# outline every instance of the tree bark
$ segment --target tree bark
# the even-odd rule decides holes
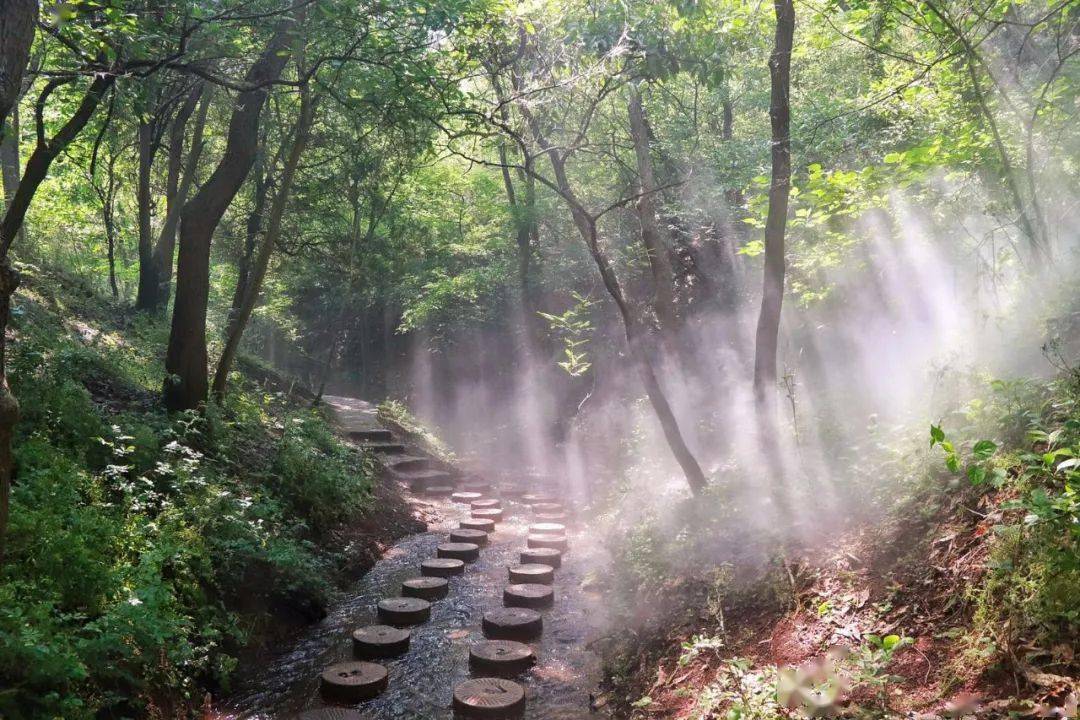
[[[181,213],[195,180],[203,147],[203,137],[211,96],[204,84],[200,83],[192,92],[192,97],[198,102],[189,150],[185,160],[183,154],[184,138],[188,117],[184,114],[187,104],[181,109],[170,130],[166,215],[157,239],[152,256],[153,289],[147,293],[147,310],[162,311],[167,305],[170,293],[177,228]]]
[[[163,385],[163,397],[166,407],[171,410],[195,409],[205,402],[209,385],[207,364],[206,317],[209,288],[209,260],[213,233],[254,163],[260,118],[270,84],[278,79],[287,60],[290,36],[295,21],[291,18],[279,22],[264,52],[249,69],[244,82],[246,89],[237,95],[228,133],[224,155],[212,175],[181,212],[175,301],[166,359],[167,376]]]
[[[640,92],[631,85],[628,106],[629,125],[634,146],[641,194],[636,203],[636,211],[639,219],[641,240],[649,260],[654,285],[653,306],[663,335],[669,339],[676,330],[677,318],[674,296],[675,276],[671,260],[671,250],[663,240],[657,220],[655,193],[657,189],[650,152],[650,131],[643,107]]]
[[[245,296],[247,286],[263,226],[266,202],[270,184],[269,174],[271,170],[265,164],[265,136],[256,155],[253,206],[246,223],[244,244],[237,266],[238,276],[227,320],[226,337],[231,336]]]
[[[776,23],[774,48],[769,61],[771,86],[770,105],[772,170],[765,234],[765,256],[761,307],[756,332],[754,376],[754,396],[760,439],[767,452],[775,452],[769,447],[775,425],[778,338],[786,269],[785,233],[790,191],[791,160],[790,149],[790,67],[795,21],[793,0],[774,0]]]
[[[4,126],[9,113],[21,95],[23,78],[28,62],[39,10],[37,0],[1,0],[0,5],[0,127]]]
[[[235,315],[231,320],[225,345],[215,373],[212,389],[214,397],[218,402],[224,398],[230,370],[237,354],[244,331],[258,300],[262,284],[268,269],[271,256],[281,234],[282,222],[301,157],[307,145],[314,116],[314,104],[306,85],[300,85],[300,108],[292,145],[284,165],[278,191],[272,202],[267,229],[259,246],[243,288],[243,296]]]
[[[21,166],[19,148],[20,127],[18,103],[11,108],[6,126],[0,129],[0,174],[2,178],[5,208],[10,204],[16,191],[21,173]],[[19,243],[25,243],[25,226],[19,230]]]
[[[151,179],[154,158],[156,154],[155,127],[156,120],[141,118],[138,124],[137,135],[137,176],[136,199],[137,205],[139,274],[136,304],[136,309],[146,309],[152,305],[153,288],[156,284],[153,269],[153,243],[151,221],[151,206],[152,202]]]

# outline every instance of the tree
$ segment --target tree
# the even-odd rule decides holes
[[[181,212],[175,301],[170,334],[166,355],[166,377],[163,389],[164,404],[171,410],[195,409],[206,401],[208,389],[208,358],[206,336],[206,317],[209,292],[210,247],[214,231],[255,161],[260,116],[271,84],[277,81],[290,54],[288,50],[296,21],[294,17],[280,20],[263,52],[248,70],[235,102],[223,156],[212,175]]]
[[[774,0],[776,23],[774,49],[769,60],[771,88],[769,112],[772,138],[771,147],[772,166],[765,234],[765,257],[761,305],[756,334],[754,372],[754,394],[759,430],[759,439],[765,452],[774,453],[775,449],[769,440],[774,436],[778,338],[784,290],[786,261],[785,238],[791,178],[790,125],[790,83],[795,14],[792,0]]]

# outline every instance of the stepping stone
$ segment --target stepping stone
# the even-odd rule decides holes
[[[438,496],[442,497],[451,496],[454,492],[454,486],[438,485],[431,485],[424,488],[423,493],[430,496]]]
[[[497,522],[503,520],[503,510],[498,508],[484,508],[480,509],[474,509],[470,512],[472,517],[478,519],[489,519]]]
[[[564,535],[566,531],[566,527],[564,524],[552,522],[541,522],[529,525],[529,532],[532,534],[549,534]]]
[[[529,505],[542,504],[551,504],[555,502],[554,498],[541,494],[529,493],[521,496],[521,501],[525,504]]]
[[[561,562],[562,552],[555,548],[539,547],[522,551],[520,555],[521,564],[540,564],[547,565],[553,568],[557,568],[561,567]]]
[[[450,530],[449,537],[452,543],[472,543],[482,547],[488,545],[488,534],[486,531],[467,528],[460,528],[462,529]]]
[[[331,666],[322,673],[320,679],[320,693],[325,700],[345,704],[353,704],[374,698],[387,688],[388,682],[388,672],[384,666],[370,662],[357,661],[341,663]]]
[[[454,718],[485,720],[503,720],[523,717],[525,709],[525,692],[523,686],[509,680],[494,678],[480,678],[466,681],[455,687],[453,695]]]
[[[430,619],[431,609],[431,603],[422,599],[410,597],[398,597],[381,600],[377,606],[377,613],[381,622],[393,625],[414,625],[423,623]]]
[[[503,597],[506,607],[537,609],[548,608],[554,604],[554,592],[550,586],[536,583],[509,584],[504,590]]]
[[[540,548],[553,548],[564,552],[567,548],[568,544],[566,536],[562,535],[548,534],[530,534],[527,538],[527,546],[529,549]]]
[[[456,502],[463,503],[471,503],[474,501],[479,500],[483,497],[482,493],[469,491],[467,492],[455,492],[450,498]]]
[[[527,671],[536,661],[535,654],[530,646],[521,642],[500,640],[486,640],[474,644],[470,649],[470,669],[475,675],[501,677],[512,677]]]
[[[467,562],[471,562],[477,560],[480,554],[480,548],[478,544],[467,542],[452,542],[441,544],[437,546],[437,557],[447,559],[455,559]]]
[[[372,625],[355,630],[352,634],[354,657],[364,660],[396,657],[408,651],[410,643],[411,634],[409,630],[397,628],[386,625]]]
[[[544,522],[550,522],[563,523],[569,518],[566,512],[554,512],[552,513],[536,513],[534,517],[539,521]]]
[[[537,611],[529,609],[509,607],[490,611],[483,616],[482,627],[485,636],[492,639],[500,639],[526,641],[538,638],[542,634],[543,624],[541,615]]]
[[[430,486],[451,486],[455,483],[453,477],[447,472],[440,470],[418,470],[401,473],[398,473],[398,477],[409,485],[410,489],[415,491],[423,489]]]
[[[471,502],[471,508],[475,509],[496,508],[501,508],[501,502],[499,499],[491,498],[486,498],[482,499],[478,499]]]
[[[546,585],[551,585],[554,581],[554,568],[548,564],[531,563],[510,567],[509,570],[509,579],[511,583],[532,583]]]
[[[483,480],[473,479],[462,482],[461,485],[462,489],[471,492],[489,492],[492,488],[491,483]]]
[[[465,562],[459,559],[443,558],[432,558],[421,561],[421,573],[423,576],[436,577],[446,577],[463,574],[465,567]]]
[[[489,533],[494,531],[496,524],[494,520],[485,518],[473,518],[464,520],[459,523],[459,528],[466,529],[480,530]]]
[[[439,600],[449,596],[449,582],[443,577],[423,576],[418,578],[412,578],[402,582],[402,597],[417,598],[429,601]]]
[[[327,707],[307,711],[291,716],[292,720],[364,720],[361,714],[357,711],[349,708],[333,707]]]
[[[565,512],[565,508],[561,503],[553,502],[542,502],[532,504],[532,510],[537,513],[543,514],[560,513]]]

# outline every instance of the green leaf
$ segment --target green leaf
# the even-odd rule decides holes
[[[997,450],[997,445],[993,442],[989,440],[981,440],[974,444],[972,452],[975,458],[981,460],[985,460],[991,457]]]
[[[931,439],[930,444],[930,448],[935,445],[944,441],[945,437],[944,431],[938,426],[931,424],[930,429],[930,435]]]

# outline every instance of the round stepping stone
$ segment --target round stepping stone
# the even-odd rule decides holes
[[[482,625],[483,631],[486,637],[494,639],[517,640],[527,641],[538,638],[542,634],[543,624],[541,615],[532,609],[508,607],[491,611],[483,616]]]
[[[452,542],[441,544],[437,546],[437,558],[456,559],[466,562],[471,562],[479,559],[480,549],[479,545],[469,542]]]
[[[525,692],[523,686],[509,680],[494,678],[479,678],[466,681],[455,687],[453,697],[454,716],[458,718],[484,720],[499,720],[523,717],[525,708]]]
[[[291,716],[293,720],[363,720],[361,714],[353,709],[337,707],[325,707],[303,712],[298,715]]]
[[[381,665],[369,662],[357,661],[338,664],[329,667],[320,676],[320,691],[323,698],[328,701],[346,704],[353,704],[376,697],[388,686],[388,670]]]
[[[503,592],[504,605],[510,607],[536,609],[551,607],[554,603],[554,591],[547,585],[532,583],[509,584]]]
[[[471,502],[471,507],[474,509],[501,508],[501,500],[494,498],[485,498],[481,499],[478,499]]]
[[[525,504],[532,505],[537,504],[552,503],[556,501],[552,498],[546,495],[534,493],[529,493],[521,496],[521,501]]]
[[[426,486],[423,491],[426,495],[443,497],[452,495],[455,490],[453,486],[438,485]]]
[[[564,535],[546,534],[530,534],[527,538],[527,547],[531,549],[538,548],[553,548],[564,552],[568,547],[567,539]]]
[[[467,529],[480,530],[489,533],[495,530],[496,523],[494,520],[485,518],[472,518],[470,519],[462,520],[459,524],[459,528]]]
[[[375,659],[396,657],[408,651],[411,633],[407,630],[384,625],[372,625],[355,630],[352,634],[354,656],[359,659]]]
[[[380,620],[385,623],[395,625],[415,625],[425,622],[430,618],[431,610],[431,603],[422,599],[410,597],[398,597],[381,600],[377,606],[377,613]]]
[[[417,598],[429,601],[444,599],[449,593],[449,581],[442,577],[426,576],[402,581],[402,597]]]
[[[563,523],[569,518],[566,512],[550,512],[548,513],[536,513],[534,517],[541,522],[546,522]]]
[[[566,527],[564,524],[553,522],[539,522],[529,526],[529,532],[537,534],[550,534],[563,535],[566,531]]]
[[[553,568],[557,568],[561,567],[561,562],[562,552],[555,548],[548,548],[534,548],[522,551],[520,555],[521,564],[538,564],[547,565]]]
[[[458,543],[472,543],[482,547],[488,544],[488,533],[482,530],[463,528],[450,531],[449,536],[451,542]]]
[[[451,499],[460,503],[470,503],[474,501],[479,500],[483,497],[481,492],[466,491],[464,492],[455,492],[451,495]]]
[[[530,646],[521,642],[500,640],[486,640],[474,644],[470,649],[470,669],[474,674],[486,676],[511,677],[521,674],[530,668],[536,661],[535,654]]]
[[[535,564],[532,563],[509,567],[509,579],[511,583],[533,583],[545,585],[551,585],[554,581],[554,570],[552,566],[545,564]]]
[[[497,522],[503,520],[503,510],[499,508],[484,508],[480,509],[473,509],[471,512],[471,516],[475,519],[488,519]]]
[[[560,513],[565,511],[564,507],[561,503],[549,502],[544,502],[540,503],[535,503],[531,505],[534,512],[543,514]]]
[[[421,574],[425,576],[434,577],[446,577],[463,574],[465,566],[464,561],[458,559],[444,558],[433,558],[422,561],[421,566]]]

